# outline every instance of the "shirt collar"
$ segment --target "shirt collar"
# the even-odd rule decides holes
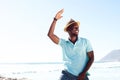
[[[78,37],[77,42],[76,40],[75,44],[73,44],[68,38],[68,42],[73,45],[78,44],[77,43],[80,39],[80,37]]]

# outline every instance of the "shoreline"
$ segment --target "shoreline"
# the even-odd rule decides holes
[[[0,75],[0,80],[31,80],[33,79],[23,78],[25,77],[21,78],[18,78],[6,77]]]

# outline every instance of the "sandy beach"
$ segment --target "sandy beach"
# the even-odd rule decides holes
[[[8,77],[0,76],[0,80],[30,80],[32,79],[23,78],[25,77],[21,78],[14,78]]]
[[[59,79],[61,75],[61,70],[63,69],[63,65],[61,64],[1,64],[0,67],[0,80],[59,80]],[[94,63],[90,70],[89,71],[90,74],[89,79],[92,80],[119,80],[120,74],[120,62],[108,62],[104,63]],[[117,74],[114,74],[115,73]]]

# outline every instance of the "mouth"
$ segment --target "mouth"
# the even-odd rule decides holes
[[[79,30],[75,31],[77,33],[80,31],[77,31]]]

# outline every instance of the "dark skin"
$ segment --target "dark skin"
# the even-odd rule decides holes
[[[74,45],[75,43],[76,42],[78,38],[79,28],[78,24],[75,24],[71,26],[67,29],[67,31],[69,35],[69,39]]]
[[[63,9],[59,11],[58,11],[56,15],[55,14],[55,19],[56,17],[57,21],[56,20],[53,20],[53,21],[48,32],[48,36],[55,44],[59,44],[58,43],[60,39],[59,37],[54,34],[54,33],[56,22],[64,16],[61,16],[64,11],[64,9]],[[86,76],[86,72],[88,71],[92,64],[94,60],[94,53],[95,52],[91,51],[87,53],[89,58],[89,60],[86,65],[83,71],[79,74],[78,79],[79,80],[84,80],[85,76]],[[71,28],[67,29],[68,35],[69,33],[69,39],[74,45],[76,41],[77,41],[79,32],[79,26],[76,24],[74,24]]]

